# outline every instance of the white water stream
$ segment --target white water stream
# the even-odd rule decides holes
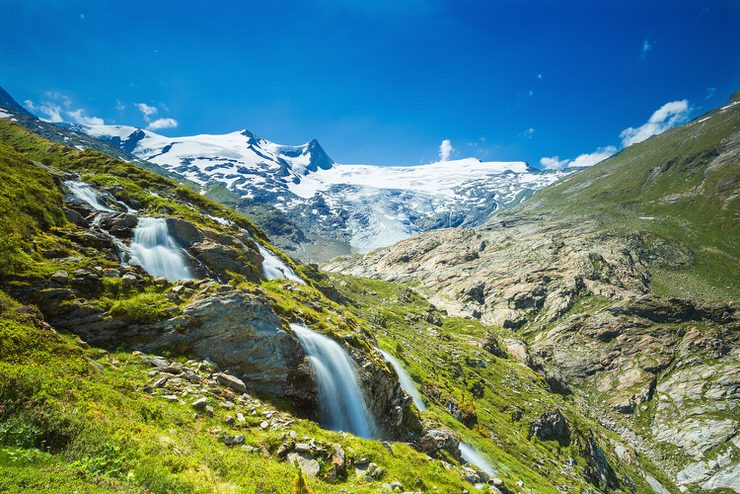
[[[378,348],[378,350],[383,356],[393,367],[398,375],[400,384],[403,390],[409,395],[419,411],[425,411],[426,407],[421,394],[418,390],[413,380],[410,375],[399,361],[389,353],[383,350]]]
[[[459,445],[462,458],[468,463],[475,466],[481,471],[485,473],[490,477],[498,475],[496,470],[483,456],[479,450],[470,445],[461,441],[460,446]]]
[[[387,352],[378,348],[379,351],[383,356],[394,368],[399,377],[399,382],[402,388],[412,399],[414,403],[420,411],[426,410],[426,406],[423,401],[422,397],[415,383],[409,374],[397,359]],[[485,459],[481,452],[468,443],[461,442],[459,447],[463,460],[479,469],[490,477],[498,475],[494,467]]]
[[[140,217],[134,232],[134,238],[131,244],[129,264],[142,266],[151,276],[162,276],[171,281],[193,279],[190,271],[185,262],[182,250],[168,233],[166,218]]]
[[[301,284],[307,284],[297,274],[276,255],[268,249],[257,243],[260,253],[264,258],[262,266],[263,275],[269,280],[282,278],[297,282]]]
[[[362,437],[368,438],[376,436],[376,429],[373,418],[365,402],[355,365],[346,351],[333,339],[315,332],[301,324],[291,324],[290,326],[306,351],[318,390],[320,423],[329,429],[349,432]]]
[[[255,242],[258,247],[259,251],[263,258],[262,269],[263,276],[268,280],[279,279],[287,279],[304,285],[307,283],[297,275],[294,270],[287,265],[276,255],[271,251],[260,244],[246,229],[240,228],[241,232]],[[211,217],[217,221],[228,221],[221,218]]]
[[[93,188],[88,184],[78,181],[68,180],[63,182],[67,188],[75,197],[91,206],[94,210],[99,211],[113,212],[115,211],[102,203]]]

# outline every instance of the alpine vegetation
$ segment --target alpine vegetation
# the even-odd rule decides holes
[[[203,7],[131,0],[123,11],[109,2],[5,2],[0,50],[0,98],[0,492],[66,494],[740,494],[740,95],[735,60],[739,60],[738,8],[729,1],[673,3],[669,14],[648,2],[488,2],[234,2]]]

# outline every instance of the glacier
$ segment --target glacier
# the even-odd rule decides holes
[[[346,246],[349,251],[364,253],[377,248],[384,247],[424,231],[446,227],[477,226],[497,210],[518,203],[539,189],[556,181],[575,170],[546,171],[533,168],[525,162],[489,162],[468,158],[414,166],[389,166],[335,163],[315,139],[299,146],[277,144],[244,130],[223,134],[203,134],[191,136],[169,137],[136,127],[121,125],[78,125],[76,130],[107,142],[141,159],[151,162],[200,186],[205,192],[214,185],[223,186],[241,201],[244,210],[255,204],[266,205],[276,209],[302,232],[307,232],[305,243],[322,237]],[[316,248],[309,254],[301,255],[300,247],[292,253],[306,261],[320,261],[330,257],[328,249]],[[279,236],[280,230],[268,224],[263,226],[272,237]]]

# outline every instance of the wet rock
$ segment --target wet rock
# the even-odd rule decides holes
[[[198,242],[202,241],[205,238],[203,232],[192,223],[179,218],[167,218],[167,223],[168,231],[170,234],[180,246],[187,248]]]
[[[73,209],[67,208],[63,208],[66,219],[72,223],[82,227],[87,228],[89,224],[82,214],[77,211]]]
[[[138,218],[135,214],[127,213],[112,214],[108,213],[101,213],[100,227],[116,237],[123,239],[129,239],[133,237],[133,232],[138,222]]]

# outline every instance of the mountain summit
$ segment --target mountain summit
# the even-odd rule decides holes
[[[121,158],[196,188],[206,195],[253,217],[277,245],[306,261],[321,261],[352,252],[365,252],[389,245],[419,233],[440,228],[479,225],[500,209],[517,204],[532,194],[575,170],[545,171],[534,169],[524,162],[487,162],[470,158],[413,166],[336,164],[316,139],[297,146],[277,144],[246,130],[220,134],[167,137],[140,127],[124,125],[87,125],[72,123],[53,124],[38,119],[22,107],[6,91],[0,94],[0,107],[32,131],[49,139],[81,149],[90,148]]]
[[[260,224],[280,246],[307,260],[324,260],[339,254],[355,251],[364,252],[389,245],[417,233],[438,228],[478,225],[498,209],[520,202],[534,192],[573,171],[542,171],[534,169],[523,162],[485,162],[472,158],[413,166],[385,166],[336,164],[315,139],[298,146],[276,144],[245,130],[219,135],[205,134],[170,138],[136,127],[116,125],[74,126],[79,131],[108,143],[197,184],[208,194],[216,194],[220,199],[257,218],[268,216]],[[276,209],[265,212],[264,205]]]

